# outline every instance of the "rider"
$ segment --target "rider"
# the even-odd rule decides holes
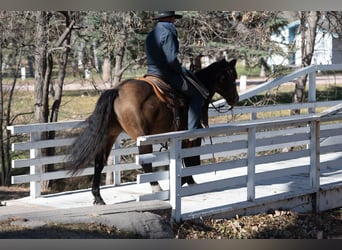
[[[200,122],[201,110],[204,99],[198,90],[193,85],[188,83],[184,76],[187,74],[186,68],[182,67],[177,57],[179,50],[178,34],[174,24],[176,20],[182,18],[182,16],[174,13],[176,11],[159,11],[157,15],[152,19],[158,21],[155,26],[155,27],[148,35],[146,39],[147,69],[147,74],[155,75],[161,78],[177,90],[183,93],[188,98],[188,130],[200,128]]]

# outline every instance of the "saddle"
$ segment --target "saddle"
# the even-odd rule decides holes
[[[180,109],[186,107],[187,103],[185,95],[184,95],[173,88],[159,77],[158,76],[150,75],[145,75],[144,77],[136,78],[137,80],[141,80],[146,82],[151,85],[154,91],[154,92],[159,100],[167,105],[172,111],[175,119],[174,120],[174,124],[175,130],[179,130],[180,126],[180,121],[181,117],[180,113]]]

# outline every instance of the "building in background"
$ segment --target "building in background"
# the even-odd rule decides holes
[[[280,49],[280,53],[275,53],[274,51],[270,51],[270,56],[267,61],[267,64],[271,66],[281,65],[286,66],[301,67],[301,36],[299,32],[300,20],[291,23],[281,30],[280,35],[272,35],[271,39],[277,43]],[[314,54],[312,60],[312,64],[338,64],[342,63],[342,37],[339,37],[337,34],[331,33],[327,30],[320,28],[317,30]]]

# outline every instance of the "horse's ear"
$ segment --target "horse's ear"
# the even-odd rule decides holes
[[[229,61],[229,64],[233,67],[237,66],[236,65],[237,59],[231,59],[233,60]]]

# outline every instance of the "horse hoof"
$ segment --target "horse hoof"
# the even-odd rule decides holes
[[[98,200],[100,201],[95,200],[93,203],[93,205],[106,205],[106,203],[102,200]]]
[[[153,185],[151,186],[152,190],[153,193],[162,191],[164,190],[160,187],[159,183],[158,185]]]
[[[187,182],[182,184],[183,187],[185,185],[189,186],[193,186],[198,184],[194,181],[193,182],[189,182],[191,183]]]

